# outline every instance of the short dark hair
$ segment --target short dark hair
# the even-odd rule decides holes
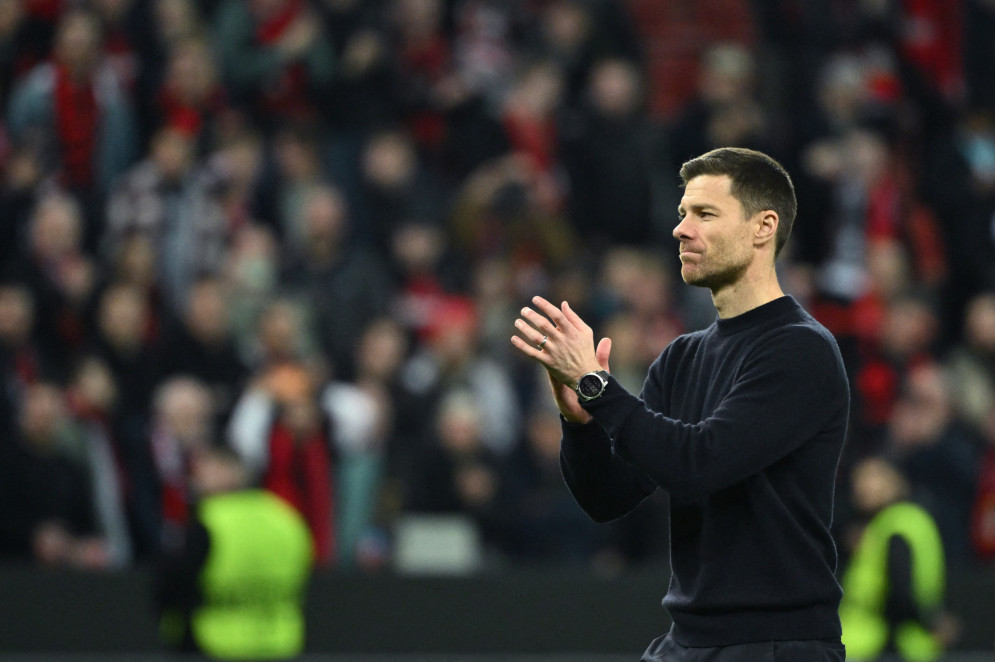
[[[684,163],[679,172],[685,187],[691,179],[704,175],[727,175],[732,180],[730,192],[741,203],[746,218],[765,210],[773,210],[778,214],[779,223],[775,238],[775,257],[779,255],[790,234],[797,211],[797,201],[793,184],[789,175],[782,165],[766,154],[746,148],[727,147],[710,151]]]

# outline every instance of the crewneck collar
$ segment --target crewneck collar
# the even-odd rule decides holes
[[[749,329],[790,312],[798,310],[800,306],[791,295],[785,295],[731,318],[716,318],[716,326],[718,331],[723,334],[730,334]]]

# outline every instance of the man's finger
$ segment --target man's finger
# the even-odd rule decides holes
[[[567,319],[559,308],[540,296],[535,296],[532,300],[535,305],[558,327],[562,327],[567,323]]]
[[[518,336],[512,336],[511,339],[512,344],[520,351],[527,356],[546,366],[546,362],[548,355]]]
[[[605,370],[610,372],[609,363],[609,359],[612,346],[612,340],[607,337],[600,339],[596,349],[596,356],[601,367]]]
[[[557,329],[555,324],[540,313],[525,306],[520,312],[521,318],[524,320],[541,334],[550,335]]]
[[[562,301],[562,311],[563,315],[568,322],[576,328],[583,329],[587,327],[587,325],[580,316],[575,313],[566,301]]]
[[[528,342],[538,349],[544,344],[544,340],[548,342],[548,335],[535,329],[522,319],[515,320],[515,326],[527,344]]]

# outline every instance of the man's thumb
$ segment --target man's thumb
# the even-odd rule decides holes
[[[610,372],[609,363],[609,356],[611,351],[612,343],[610,338],[605,337],[600,340],[596,349],[596,358],[603,369]]]

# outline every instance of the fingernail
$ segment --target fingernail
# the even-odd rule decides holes
[[[524,315],[529,313],[530,311],[531,310],[527,307],[525,307],[521,310],[521,314],[523,314]]]

